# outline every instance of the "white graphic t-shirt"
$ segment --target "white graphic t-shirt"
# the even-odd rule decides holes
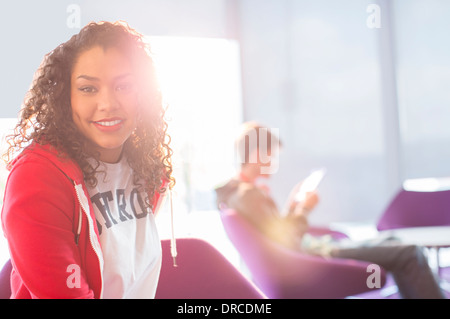
[[[154,215],[149,208],[145,209],[145,194],[137,190],[138,186],[133,184],[132,170],[123,156],[120,162],[114,164],[102,163],[98,170],[106,171],[106,175],[100,172],[97,177],[98,182],[96,187],[92,188],[88,186],[88,192],[94,208],[97,224],[100,235],[100,242],[104,259],[103,280],[103,298],[154,298],[158,282],[161,265],[161,246],[156,227]]]

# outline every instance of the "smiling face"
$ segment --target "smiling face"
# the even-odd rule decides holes
[[[113,163],[119,160],[125,141],[129,138],[136,126],[136,120],[138,109],[138,103],[136,79],[130,62],[119,50],[112,47],[105,50],[101,46],[96,46],[81,53],[73,66],[71,77],[71,96],[72,118],[79,131],[88,139],[88,149],[99,152],[101,161]]]

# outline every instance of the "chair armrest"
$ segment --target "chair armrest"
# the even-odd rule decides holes
[[[349,238],[348,235],[342,232],[336,231],[324,226],[309,226],[308,229],[307,233],[308,233],[313,236],[317,236],[330,235],[335,239],[342,239]]]

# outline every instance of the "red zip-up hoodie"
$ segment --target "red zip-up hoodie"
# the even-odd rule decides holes
[[[102,298],[102,278],[103,260],[94,210],[87,191],[81,170],[75,162],[66,157],[59,156],[57,151],[52,146],[33,143],[22,152],[13,162],[6,186],[2,211],[2,227],[8,242],[13,268],[11,275],[12,298]],[[160,201],[158,192],[153,201],[154,205]]]

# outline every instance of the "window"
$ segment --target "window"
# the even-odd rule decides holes
[[[384,120],[381,97],[380,63],[377,37],[379,30],[369,28],[366,23],[368,16],[367,7],[372,1],[351,0],[347,1],[309,0],[281,1],[253,1],[242,3],[242,43],[245,96],[245,113],[248,119],[257,119],[271,127],[278,128],[283,145],[280,155],[280,169],[271,179],[270,184],[272,192],[281,208],[294,185],[307,176],[312,169],[319,167],[327,167],[327,174],[319,186],[320,202],[310,219],[312,223],[327,225],[331,222],[354,221],[374,221],[382,210],[387,198],[385,156]]]
[[[401,169],[403,179],[438,177],[450,177],[450,149],[449,145],[450,137],[450,95],[449,91],[450,75],[450,43],[446,40],[450,27],[450,2],[443,0],[426,1],[422,0],[398,1],[393,2],[394,22],[394,28],[396,43],[396,63],[401,144]]]
[[[239,47],[235,41],[218,39],[162,37],[150,37],[149,42],[154,53],[163,96],[168,105],[167,117],[169,126],[168,130],[172,140],[174,175],[177,181],[174,191],[175,232],[177,236],[185,236],[194,235],[204,237],[219,246],[227,243],[220,231],[222,226],[217,214],[214,187],[234,175],[236,167],[236,154],[234,154],[234,139],[238,128],[242,122],[242,107]],[[167,239],[170,235],[170,215],[166,204],[158,218],[160,226],[160,236]]]

